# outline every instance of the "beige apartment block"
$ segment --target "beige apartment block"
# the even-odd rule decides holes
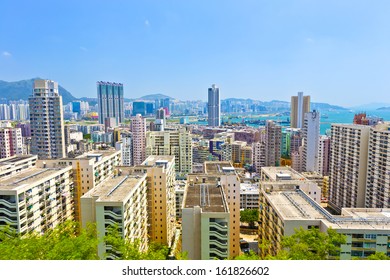
[[[229,257],[234,257],[240,255],[240,249],[239,245],[240,239],[240,179],[235,169],[230,162],[205,162],[204,167],[205,175],[214,176],[216,184],[220,185],[224,190],[228,206],[229,218]],[[203,179],[198,173],[196,177]]]
[[[303,126],[304,118],[304,114],[308,112],[310,112],[310,96],[305,96],[304,97],[303,92],[298,92],[298,96],[292,96],[291,99],[291,109],[290,118],[291,128],[302,128]]]
[[[75,220],[81,222],[80,199],[83,195],[93,188],[98,185],[113,174],[114,168],[116,166],[121,165],[121,151],[111,150],[96,150],[84,154],[74,158],[65,158],[53,160],[41,160],[37,162],[37,166],[54,168],[58,167],[71,166],[73,170],[74,174],[75,194],[74,192],[75,210]]]
[[[188,259],[194,260],[227,259],[230,255],[230,223],[231,223],[228,204],[226,200],[226,195],[223,187],[217,183],[215,176],[202,174],[200,179],[197,175],[188,175],[189,184],[184,195],[182,214],[182,251],[188,253]]]
[[[150,241],[161,243],[171,247],[174,239],[176,227],[176,211],[175,180],[176,175],[175,170],[175,160],[174,156],[150,156],[140,165],[136,166],[133,168],[135,172],[139,172],[146,173],[148,182],[148,222],[149,226],[148,233]]]
[[[276,182],[268,182],[260,189],[260,214],[259,243],[266,246],[262,246],[260,252],[263,257],[267,255],[276,255],[281,249],[282,236],[289,236],[295,233],[294,229],[304,228],[302,229],[317,228],[322,232],[326,232],[330,228],[346,236],[346,244],[341,245],[339,256],[330,256],[330,258],[350,259],[357,258],[365,259],[376,252],[383,252],[390,257],[390,208],[343,208],[340,215],[333,215],[328,212],[315,201],[304,191],[299,187],[292,185],[276,184]]]
[[[100,242],[98,246],[98,254],[101,259],[117,259],[118,256],[110,244],[106,244],[103,239],[110,226],[118,226],[123,238],[130,242],[139,242],[139,251],[146,251],[148,247],[148,230],[147,191],[147,175],[142,173],[138,174],[133,174],[132,168],[122,166],[115,169],[113,175],[106,179],[99,185],[89,191],[81,197],[82,226],[86,227],[88,223],[96,223],[98,235]]]
[[[192,143],[192,138],[190,132],[183,128],[176,131],[151,131],[146,133],[146,156],[155,155],[168,155],[175,156],[175,164],[176,172],[185,173],[192,173],[192,162],[193,158]]]
[[[23,169],[8,176],[4,176],[0,178],[0,226],[9,225],[21,234],[35,231],[36,232],[42,233],[69,219],[73,219],[73,198],[74,186],[72,178],[73,169],[69,166],[54,168],[41,168],[34,166],[19,168]],[[28,158],[28,156],[21,160],[28,165],[31,159],[36,159],[36,156]],[[12,166],[12,160],[18,161],[18,157],[9,160],[9,166]]]
[[[315,201],[319,203],[321,202],[322,195],[321,192],[321,187],[318,183],[318,179],[313,174],[307,178],[308,174],[304,175],[287,166],[282,167],[265,167],[261,168],[261,172],[260,185],[265,188],[272,188],[273,185],[280,185],[297,186],[307,194]]]
[[[12,176],[22,171],[31,167],[35,166],[37,161],[38,157],[37,155],[16,155],[18,156],[13,156],[8,158],[2,159],[0,159],[0,178],[4,178],[10,176]]]

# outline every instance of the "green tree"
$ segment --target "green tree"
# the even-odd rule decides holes
[[[270,259],[280,259],[303,260],[325,260],[331,258],[338,258],[340,251],[340,245],[346,243],[346,237],[343,235],[330,228],[326,233],[320,232],[318,228],[313,228],[306,230],[300,228],[299,230],[295,229],[295,234],[287,237],[284,237],[281,243],[283,250],[274,257],[270,257]]]
[[[108,234],[104,238],[104,242],[112,248],[108,252],[107,256],[112,253],[120,259],[123,260],[166,260],[168,256],[169,252],[169,248],[167,246],[157,243],[152,242],[150,243],[146,252],[141,252],[139,249],[139,245],[140,243],[138,239],[134,242],[130,242],[129,240],[123,238],[120,229],[116,226],[112,226],[108,228]]]
[[[234,260],[259,260],[261,259],[260,256],[251,250],[250,252],[249,250],[249,253],[242,254],[234,258]]]
[[[380,252],[375,252],[377,253],[371,255],[366,259],[371,260],[390,260],[390,257],[385,254],[386,253]]]
[[[259,213],[258,209],[246,209],[241,211],[240,212],[240,221],[248,223],[251,228],[254,228],[255,222],[257,222],[259,218]]]
[[[52,229],[41,235],[35,232],[29,233],[22,236],[7,228],[0,229],[0,259],[5,260],[81,260],[98,259],[97,250],[98,241],[96,235],[96,229],[94,225],[90,225],[85,229],[80,229],[78,223],[72,221],[68,221]]]

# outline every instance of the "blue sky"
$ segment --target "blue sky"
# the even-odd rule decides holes
[[[11,81],[40,77],[57,81],[75,96],[96,97],[96,81],[124,82],[125,97],[134,98],[153,93],[161,93],[184,100],[207,99],[207,88],[214,83],[220,87],[221,98],[237,97],[250,98],[266,101],[275,99],[289,101],[291,96],[301,91],[312,96],[312,101],[349,106],[375,102],[390,103],[390,1],[293,0],[289,1],[266,0],[216,1],[189,0],[183,1],[134,1],[129,0],[93,1],[80,0],[30,1],[2,0],[0,12],[0,80]]]

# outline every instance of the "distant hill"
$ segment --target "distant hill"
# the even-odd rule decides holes
[[[375,103],[370,103],[357,106],[351,107],[350,109],[358,110],[362,111],[363,110],[374,110],[382,108],[390,107],[390,104],[388,103],[381,103],[373,102]]]
[[[149,100],[164,99],[168,98],[172,100],[175,98],[173,98],[163,94],[157,93],[159,94],[151,94],[143,96],[139,98],[136,99],[145,100]]]
[[[389,111],[390,111],[390,107],[379,107],[381,108],[377,108],[376,110]]]
[[[316,103],[312,102],[311,105],[311,110],[330,110],[328,109],[337,110],[347,110],[349,109],[340,106],[328,104],[329,103]]]
[[[39,79],[41,78],[34,78],[34,79],[17,81],[13,82],[0,81],[0,98],[4,98],[8,100],[28,100],[29,96],[31,96],[33,88],[33,83],[35,79]],[[67,104],[67,103],[77,99],[69,92],[60,85],[59,86],[59,92],[63,99],[63,104]]]

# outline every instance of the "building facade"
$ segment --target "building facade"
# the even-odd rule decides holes
[[[121,165],[121,152],[113,150],[97,150],[86,153],[74,158],[64,158],[56,160],[52,160],[38,161],[36,166],[44,168],[58,168],[67,166],[71,166],[73,170],[74,192],[73,191],[74,201],[75,220],[81,222],[80,198],[90,190],[99,185],[106,179],[111,176],[112,176],[115,166]]]
[[[193,152],[192,147],[192,138],[190,133],[184,129],[180,129],[176,131],[151,131],[146,133],[146,156],[155,155],[170,155],[175,156],[175,162],[176,172],[181,173],[191,173],[192,171]]]
[[[265,157],[265,162],[266,166],[278,166],[280,165],[281,153],[281,145],[282,131],[281,126],[274,123],[273,121],[267,120],[266,125],[265,132],[266,130],[265,143],[265,148],[266,152]]]
[[[4,127],[6,128],[0,128],[0,158],[7,158],[16,155],[22,155],[23,153],[23,140],[22,133],[20,128]]]
[[[309,112],[304,114],[304,121],[302,131],[304,141],[303,150],[303,159],[304,171],[309,172],[318,171],[318,150],[320,131],[320,115],[318,111]]]
[[[119,83],[115,83],[99,81],[97,84],[98,109],[99,109],[98,115],[100,124],[104,124],[105,118],[115,118],[118,125],[124,121],[124,101],[123,84]]]
[[[65,147],[64,132],[63,113],[62,98],[58,91],[58,83],[50,80],[35,80],[34,83],[33,93],[31,97],[29,97],[30,117],[31,133],[31,154],[37,154],[39,159],[54,159],[66,156]]]
[[[362,125],[354,125],[332,124],[331,129],[331,148],[330,171],[330,190],[329,205],[340,213],[342,208],[364,207],[366,190],[367,174],[368,149],[369,143],[370,127]]]
[[[302,128],[304,120],[304,114],[308,112],[310,112],[310,96],[303,96],[303,92],[298,92],[298,96],[292,96],[291,99],[291,113],[290,117],[291,127],[294,128]]]
[[[139,242],[138,246],[138,250],[142,252],[146,251],[148,247],[148,234],[147,187],[147,178],[146,174],[132,174],[128,167],[122,167],[114,169],[114,176],[105,179],[102,184],[92,189],[85,194],[81,198],[82,226],[86,227],[88,223],[96,223],[99,241],[98,254],[101,259],[117,259],[118,257],[112,244],[102,241],[110,226],[117,226],[124,239],[130,242]]]
[[[219,89],[214,83],[211,88],[208,89],[208,126],[218,127],[221,123],[220,116],[220,100]]]
[[[145,159],[146,157],[146,150],[145,152],[146,144],[146,119],[144,118],[139,114],[136,115],[136,116],[132,118],[131,123],[131,130],[133,134],[133,163],[134,165],[138,165],[142,163]]]
[[[66,221],[73,218],[73,199],[74,185],[72,177],[72,168],[68,166],[57,168],[40,168],[36,166],[31,166],[24,169],[9,176],[3,176],[0,180],[0,226],[8,225],[21,235],[31,232],[43,233]]]

